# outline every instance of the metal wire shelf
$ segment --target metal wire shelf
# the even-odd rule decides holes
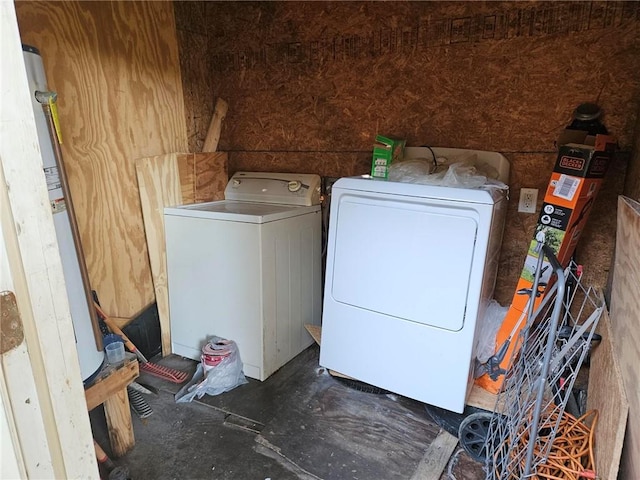
[[[487,434],[485,467],[487,480],[497,480],[537,478],[554,478],[545,476],[548,469],[547,461],[554,450],[561,447],[555,443],[559,434],[569,428],[576,429],[575,418],[567,410],[578,416],[580,412],[572,392],[579,370],[587,358],[604,305],[602,295],[591,287],[585,287],[581,280],[581,269],[573,262],[564,270],[550,248],[542,245],[537,264],[532,292],[537,292],[546,268],[543,264],[546,256],[552,269],[547,276],[555,275],[555,282],[550,283],[539,306],[534,310],[533,301],[529,301],[529,310],[525,327],[521,330],[492,415]]]

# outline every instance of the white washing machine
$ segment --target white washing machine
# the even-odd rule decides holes
[[[506,209],[506,191],[443,187],[395,182],[361,177],[340,179],[333,185],[331,207],[324,299],[320,365],[378,387],[436,406],[461,413],[473,382],[473,363],[476,333],[482,327],[480,319],[493,294]],[[508,183],[509,164],[503,156],[494,152],[475,152],[480,163],[491,165],[502,182]],[[435,148],[436,156],[455,157],[469,151]],[[408,149],[409,155],[418,156],[415,150]]]
[[[168,208],[164,210],[172,352],[199,361],[202,347],[212,335],[234,340],[238,345],[246,376],[262,381],[314,342],[303,325],[308,324],[320,325],[321,311],[321,245],[320,176],[310,174],[294,174],[237,172],[230,180],[225,190],[225,200]]]

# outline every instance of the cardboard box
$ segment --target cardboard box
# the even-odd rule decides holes
[[[513,339],[500,367],[504,369],[508,368],[518,334],[525,325],[530,296],[523,293],[532,288],[540,248],[538,243],[542,241],[551,248],[561,264],[567,266],[575,250],[615,150],[615,141],[613,137],[606,135],[591,136],[581,131],[565,130],[560,137],[557,160],[545,193],[536,228],[528,249],[521,275],[509,310],[496,337],[496,353],[513,332]],[[493,393],[497,393],[501,387],[503,376],[497,378],[484,374],[475,381],[481,387]],[[545,259],[540,282],[548,283],[552,274],[552,268],[545,268],[550,263]],[[535,299],[535,309],[545,296],[543,294]]]
[[[373,154],[371,170],[371,177],[388,179],[389,168],[391,163],[402,160],[406,141],[390,137],[385,137],[381,135],[377,135],[373,150]]]

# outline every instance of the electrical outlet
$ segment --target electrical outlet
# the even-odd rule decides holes
[[[518,208],[518,212],[529,213],[536,213],[536,208],[538,193],[538,189],[528,188],[521,188]]]

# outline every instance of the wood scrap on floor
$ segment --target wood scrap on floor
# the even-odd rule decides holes
[[[321,344],[321,335],[322,327],[317,325],[305,324],[305,328],[309,333],[319,347]],[[332,376],[337,377],[342,377],[340,378],[355,380],[353,377],[348,376],[334,370],[327,370]]]
[[[319,347],[321,344],[321,331],[322,327],[317,325],[307,324],[305,324],[305,328],[309,333],[314,340],[318,345]]]
[[[458,438],[441,429],[435,440],[430,444],[416,470],[410,480],[438,480],[444,471],[458,443]]]

